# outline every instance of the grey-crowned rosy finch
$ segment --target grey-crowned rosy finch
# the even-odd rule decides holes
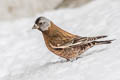
[[[90,48],[97,45],[108,44],[110,44],[113,40],[97,41],[95,40],[99,39],[107,37],[108,36],[104,36],[88,37],[83,37],[76,35],[75,35],[64,30],[55,25],[52,21],[44,17],[40,17],[38,18],[37,18],[33,27],[33,29],[37,29],[42,32],[47,48],[55,54],[68,60],[75,59],[77,59],[80,55],[81,54],[88,50]]]

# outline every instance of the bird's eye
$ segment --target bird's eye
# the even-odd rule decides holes
[[[42,23],[45,24],[45,22]]]
[[[42,25],[42,21],[41,23],[38,24],[41,25]]]

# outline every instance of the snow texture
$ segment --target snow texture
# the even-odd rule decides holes
[[[64,9],[56,11],[48,12],[41,14],[37,15],[36,17],[30,18],[25,18],[20,20],[5,22],[0,22],[0,80],[120,80],[120,26],[120,0],[96,0],[81,8],[71,9]],[[33,24],[34,24],[35,19],[39,16],[45,16],[52,20],[53,22],[62,28],[72,33],[82,36],[91,36],[106,35],[110,36],[106,39],[116,39],[112,44],[108,45],[103,45],[94,47],[90,49],[82,55],[80,59],[76,61],[72,62],[60,63],[61,58],[60,58],[49,51],[47,49],[44,43],[43,38],[41,32],[34,30],[31,29]]]
[[[51,10],[57,7],[63,0],[0,0],[0,20],[1,20],[5,19],[4,20],[9,19],[11,19],[9,20],[23,17],[27,17],[34,16],[34,15],[39,13],[40,12],[46,11],[47,10]]]

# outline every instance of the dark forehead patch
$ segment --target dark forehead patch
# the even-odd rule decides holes
[[[41,19],[41,17],[38,17],[35,22],[36,25]]]

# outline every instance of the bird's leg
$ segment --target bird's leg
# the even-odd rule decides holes
[[[77,60],[82,57],[77,57],[76,60]]]
[[[79,58],[76,58],[72,59],[66,59],[66,62],[72,62],[77,60]]]
[[[66,62],[72,61],[70,59],[66,59]]]

